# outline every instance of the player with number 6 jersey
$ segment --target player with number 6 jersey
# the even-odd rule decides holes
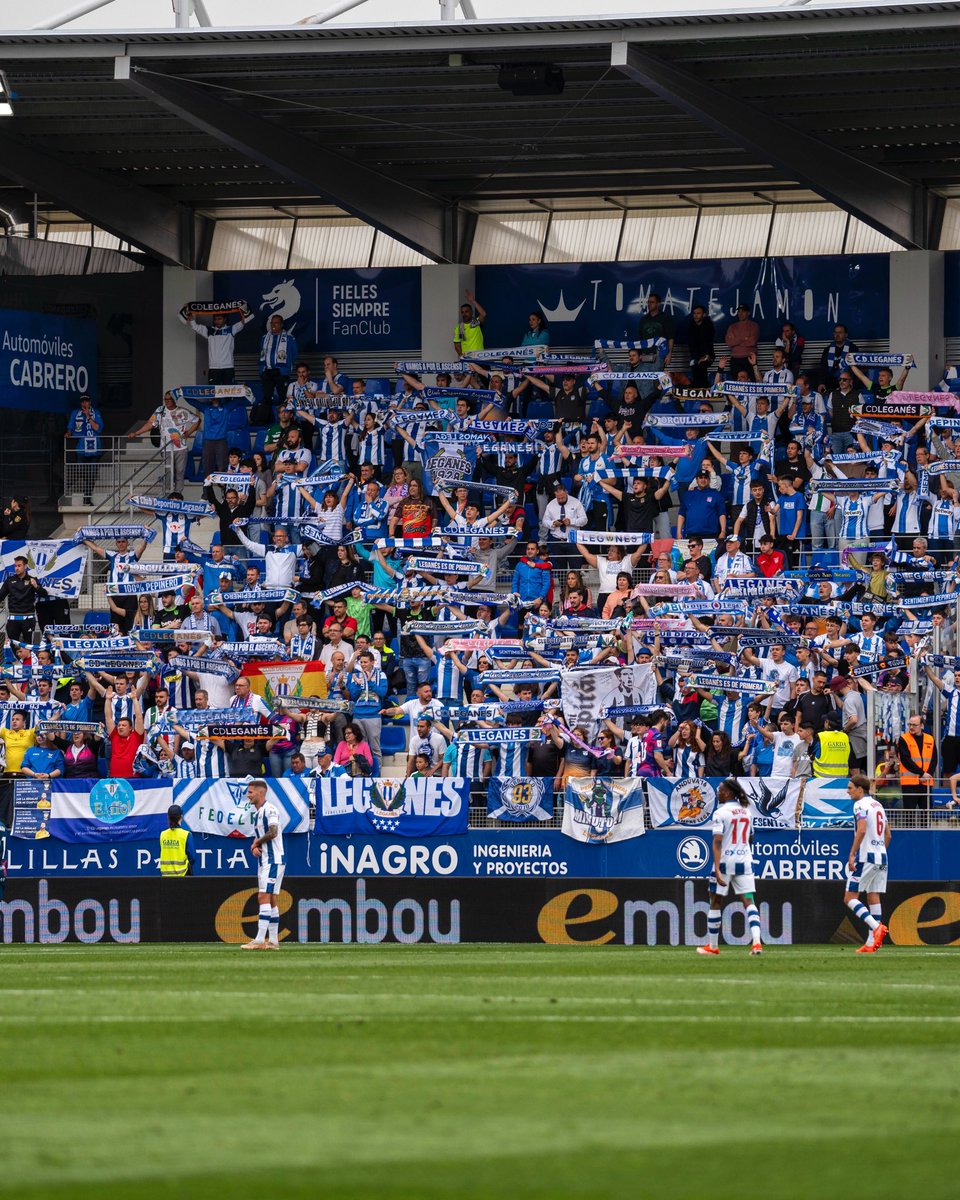
[[[278,899],[285,869],[285,861],[280,813],[276,805],[267,799],[269,789],[264,779],[249,778],[248,783],[248,799],[255,810],[254,827],[255,836],[251,845],[251,852],[258,860],[258,890],[259,918],[257,935],[241,948],[275,950],[279,948],[279,914]]]
[[[888,861],[888,847],[892,837],[883,805],[870,795],[870,779],[860,774],[851,777],[846,789],[853,801],[855,833],[847,865],[847,880],[844,902],[853,914],[867,926],[868,932],[866,943],[856,953],[874,953],[879,949],[888,931],[882,920],[881,895],[886,892]],[[867,906],[862,902],[866,896]]]
[[[716,957],[720,953],[718,944],[722,921],[723,900],[731,893],[743,898],[752,945],[751,955],[762,954],[759,912],[756,905],[753,854],[753,822],[746,793],[736,779],[726,779],[717,790],[718,803],[712,822],[713,842],[714,876],[711,882],[711,904],[708,916],[708,945],[697,947],[697,954]]]

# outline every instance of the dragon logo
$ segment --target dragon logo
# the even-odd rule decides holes
[[[278,284],[269,292],[262,294],[263,302],[260,306],[260,310],[269,309],[269,316],[278,315],[285,321],[299,312],[301,305],[301,295],[295,284],[294,279],[289,279]]]

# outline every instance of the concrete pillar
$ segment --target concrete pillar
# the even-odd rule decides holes
[[[890,254],[889,324],[890,328],[890,351],[896,353],[913,353],[917,363],[905,386],[909,390],[928,390],[942,378],[945,364],[944,321],[944,253],[935,251],[905,251]]]
[[[459,307],[465,300],[465,289],[473,290],[475,282],[475,270],[472,266],[444,264],[421,268],[422,278],[422,356],[425,360],[440,361],[451,361],[454,357],[452,332],[459,319]]]
[[[206,382],[205,374],[207,363],[206,343],[179,320],[178,314],[181,307],[189,301],[213,299],[213,273],[193,271],[178,267],[163,267],[163,277],[161,329],[162,335],[162,373],[164,389]]]

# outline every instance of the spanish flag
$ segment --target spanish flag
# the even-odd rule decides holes
[[[245,665],[242,674],[249,679],[252,691],[263,698],[266,704],[274,708],[280,698],[305,696],[327,698],[327,681],[323,665],[320,661],[263,662],[251,661]]]

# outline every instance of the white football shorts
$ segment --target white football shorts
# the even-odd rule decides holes
[[[744,874],[740,875],[726,876],[723,884],[718,883],[715,876],[711,879],[710,891],[718,896],[725,897],[731,892],[735,895],[751,894],[756,892],[755,878],[753,874]]]
[[[276,895],[280,891],[285,870],[284,865],[261,863],[258,872],[258,892]]]
[[[867,863],[857,863],[855,873],[847,872],[847,890],[854,893],[863,894],[875,893],[880,894],[886,892],[888,869],[886,865],[879,865]]]

